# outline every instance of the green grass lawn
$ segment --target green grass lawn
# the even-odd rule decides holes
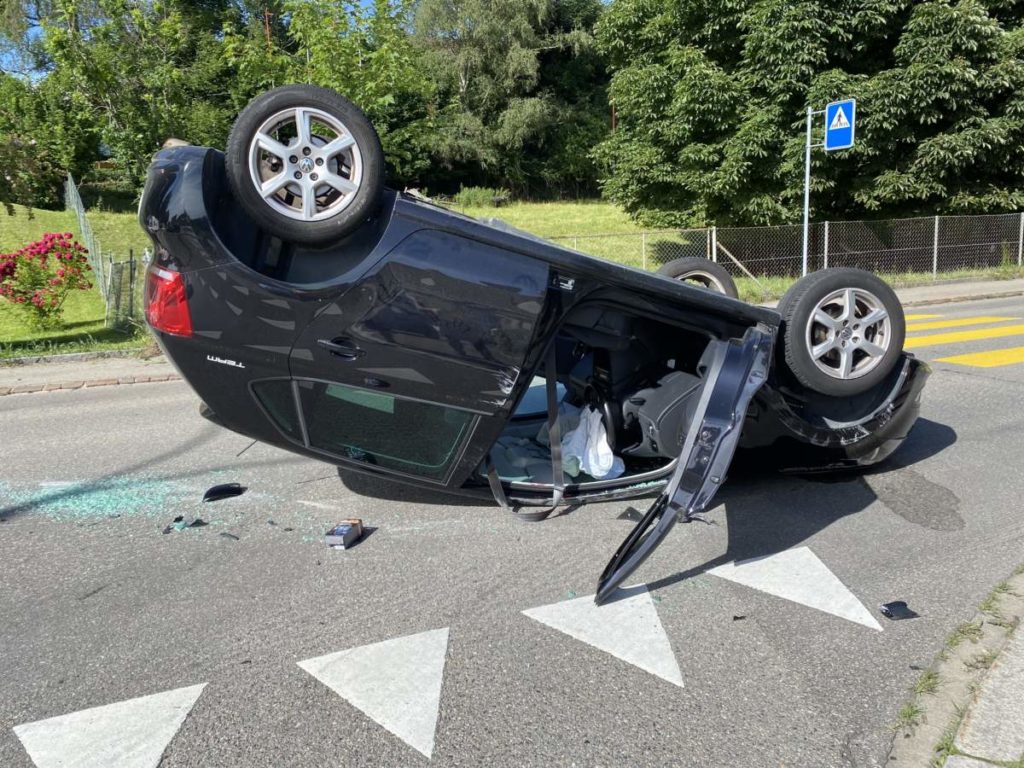
[[[30,216],[26,208],[15,205],[15,216],[10,216],[0,207],[0,252],[10,252],[41,238],[46,232],[72,232],[78,235],[77,221],[73,213],[65,211],[52,211],[33,209]]]
[[[577,202],[516,202],[496,208],[490,207],[453,207],[458,211],[477,218],[498,218],[514,226],[546,238],[593,234],[634,234],[643,231],[623,210],[612,204],[600,201],[581,201]]]
[[[9,216],[0,208],[0,251],[13,250],[41,237],[46,232],[71,232],[80,237],[76,214],[71,212],[33,209],[30,216],[27,209],[21,206],[15,206],[15,216]],[[142,230],[134,213],[114,213],[96,210],[88,212],[87,216],[95,236],[99,241],[105,256],[110,255],[117,261],[127,260],[130,249],[137,258],[150,241]]]
[[[135,213],[115,213],[97,210],[87,212],[87,216],[95,236],[99,240],[102,250],[113,255],[115,261],[127,260],[130,252],[136,259],[140,259],[144,249],[151,246],[151,242],[140,226]]]
[[[140,331],[106,328],[104,320],[104,303],[97,290],[79,291],[69,295],[65,302],[62,327],[53,330],[36,331],[29,328],[18,308],[5,301],[0,301],[0,360],[17,357],[68,353],[140,348],[146,345],[147,336]]]

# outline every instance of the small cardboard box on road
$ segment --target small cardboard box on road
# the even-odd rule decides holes
[[[337,549],[346,549],[354,545],[362,536],[363,532],[363,528],[361,519],[349,519],[341,521],[325,533],[325,542],[327,546]]]

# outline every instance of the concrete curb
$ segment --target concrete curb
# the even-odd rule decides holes
[[[136,356],[143,347],[131,349],[62,354],[18,357],[14,358],[0,359],[0,367],[30,365],[40,363],[80,362],[98,359],[115,358],[123,358]]]
[[[17,385],[13,387],[0,386],[0,396],[67,390],[108,386],[148,383],[155,383],[182,380],[179,374],[165,374],[150,376],[129,376],[113,378],[85,380]]]
[[[914,300],[903,302],[903,306],[908,307],[922,306],[980,300],[1012,297],[1024,295],[1024,290],[1014,289],[1009,291],[997,292],[992,292],[967,296],[958,296],[943,298],[938,298]]]
[[[1024,295],[1024,288],[1013,288],[1001,291],[989,291],[981,293],[965,294],[959,294],[948,296],[903,299],[900,295],[901,291],[913,290],[913,288],[907,289],[896,289],[897,296],[900,297],[900,303],[904,308],[967,302],[979,300],[1006,298]],[[773,300],[759,305],[763,307],[775,309],[778,305],[779,300]]]

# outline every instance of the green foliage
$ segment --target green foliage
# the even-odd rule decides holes
[[[152,153],[169,137],[223,147],[234,116],[257,93],[285,83],[304,82],[335,88],[365,110],[382,137],[391,184],[453,191],[461,185],[500,185],[547,197],[596,191],[596,174],[589,150],[607,131],[604,65],[592,46],[592,29],[602,10],[601,0],[380,0],[370,2],[307,0],[0,0],[0,61],[25,73],[24,82],[3,76],[20,87],[17,135],[34,138],[52,169],[86,178],[97,158],[112,156],[122,187],[107,179],[96,182],[105,204],[124,205],[124,186],[137,189]],[[25,177],[13,199],[40,204],[42,198]],[[3,167],[28,168],[27,159],[8,150]],[[11,101],[13,86],[0,87],[0,104]],[[10,136],[5,115],[0,134]]]
[[[186,0],[170,0],[144,3],[133,0],[54,0],[54,15],[44,23],[46,49],[62,79],[76,95],[79,108],[98,116],[98,133],[127,179],[140,182],[151,155],[167,138],[176,137],[200,144],[224,145],[232,113],[225,103],[226,68],[215,30],[204,26],[209,19]]]
[[[138,210],[139,194],[136,185],[126,178],[116,168],[94,167],[79,181],[76,179],[84,207],[93,211],[110,211],[134,214]]]
[[[431,165],[430,150],[434,128],[430,113],[434,95],[434,85],[424,73],[410,44],[405,30],[410,21],[411,2],[407,0],[376,0],[371,6],[339,4],[331,0],[288,0],[286,8],[290,15],[289,35],[297,43],[297,54],[291,61],[291,80],[326,86],[344,94],[363,109],[381,136],[393,182],[402,185],[413,182],[419,174]]]
[[[31,88],[24,83],[8,75],[0,73],[0,203],[6,210],[7,215],[14,215],[13,204],[23,204],[31,207],[52,205],[59,201],[61,180],[53,145],[44,135],[42,141],[35,137],[42,135],[41,124]]]
[[[940,680],[937,672],[933,670],[925,670],[914,684],[914,692],[919,695],[934,695],[938,689]]]
[[[924,712],[916,702],[908,702],[901,707],[897,714],[896,721],[893,725],[893,730],[908,729],[914,728],[919,723]]]
[[[84,247],[72,239],[71,233],[47,233],[40,241],[32,243],[10,254],[0,254],[0,295],[25,314],[30,328],[49,329],[59,326],[64,302],[72,291],[90,289],[89,275],[91,270]]]
[[[508,202],[511,196],[509,190],[484,187],[462,187],[455,196],[455,203],[462,208],[472,207],[487,208],[492,208],[500,206]]]
[[[618,131],[593,152],[603,171],[605,194],[650,225],[767,224],[798,220],[802,206],[804,109],[843,97],[858,98],[857,146],[827,158],[816,154],[812,200],[817,218],[883,217],[941,212],[974,213],[1016,210],[1024,201],[1024,96],[1024,38],[1018,9],[1009,4],[992,4],[993,11],[977,0],[840,0],[731,0],[717,5],[664,0],[616,0],[598,25],[597,39],[614,72],[609,94],[618,114]]]
[[[592,30],[603,8],[599,0],[461,0],[420,0],[415,11],[414,36],[424,67],[436,84],[438,104],[435,124],[438,140],[432,148],[435,164],[422,178],[431,189],[450,190],[455,182],[478,183],[482,180],[510,186],[519,196],[577,194],[594,189],[596,168],[589,156],[589,148],[607,132],[604,65],[593,46]]]

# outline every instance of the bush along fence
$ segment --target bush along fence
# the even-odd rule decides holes
[[[108,326],[122,326],[141,319],[142,312],[140,267],[135,260],[135,255],[130,248],[126,259],[115,260],[114,255],[104,251],[90,224],[78,189],[72,176],[68,175],[65,184],[65,205],[67,210],[73,211],[76,215],[83,243],[88,250],[88,258],[98,287],[106,305],[105,319]]]
[[[920,217],[894,220],[821,222],[810,225],[809,248],[809,270],[831,267],[859,267],[881,274],[897,285],[918,284],[929,280],[952,279],[1021,268],[1024,251],[1024,212],[994,215]],[[802,272],[802,228],[799,224],[762,227],[716,227],[680,230],[660,230],[634,234],[592,235],[552,238],[577,250],[653,271],[675,259],[688,256],[707,257],[724,265],[735,277],[747,277],[759,285],[767,278],[797,278]]]

